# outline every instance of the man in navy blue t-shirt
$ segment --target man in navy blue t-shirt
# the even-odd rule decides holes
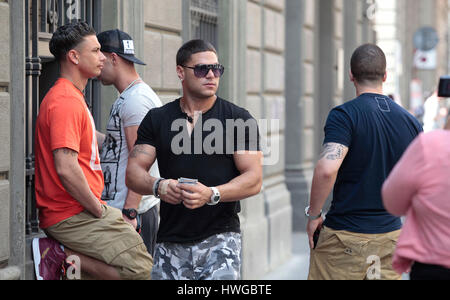
[[[308,219],[307,231],[311,249],[311,258],[309,279],[401,279],[392,269],[391,260],[402,224],[400,219],[389,214],[382,205],[381,186],[410,143],[423,131],[419,122],[409,113],[383,94],[383,84],[386,80],[386,59],[382,50],[375,45],[367,44],[356,49],[351,60],[351,71],[350,78],[356,87],[357,98],[332,110],[325,125],[325,137],[323,151],[315,170],[311,192],[310,206],[304,211]],[[334,185],[333,202],[324,222],[322,216],[322,208]],[[318,229],[321,229],[318,240],[314,240],[315,232],[317,237]]]

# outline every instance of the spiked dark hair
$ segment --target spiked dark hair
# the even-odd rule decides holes
[[[95,31],[88,23],[84,22],[78,22],[65,25],[59,27],[53,35],[51,40],[49,44],[50,51],[55,57],[58,62],[62,60],[68,52],[78,46],[83,40],[87,36],[96,35]]]
[[[206,41],[198,39],[195,39],[190,41],[186,43],[179,49],[177,54],[176,61],[177,65],[185,65],[190,59],[192,55],[197,53],[209,51],[213,52],[217,54],[216,50],[212,44]]]

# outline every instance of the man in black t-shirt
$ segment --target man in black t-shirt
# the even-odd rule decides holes
[[[381,189],[385,180],[410,143],[423,131],[419,122],[409,113],[383,94],[383,83],[386,79],[386,59],[382,50],[375,45],[367,44],[358,48],[352,56],[350,77],[356,88],[357,98],[332,110],[325,125],[325,138],[323,152],[315,170],[311,192],[310,206],[304,211],[308,219],[307,230],[311,251],[309,279],[332,279],[337,280],[354,279],[401,279],[392,268],[391,260],[402,224],[400,219],[389,214],[382,204]],[[322,216],[322,208],[334,185],[332,204],[324,222]],[[319,239],[314,239],[317,234],[321,228]]]
[[[241,242],[239,217],[240,207],[239,201],[259,193],[262,185],[262,155],[259,144],[259,136],[257,123],[248,111],[216,96],[220,78],[223,74],[225,68],[219,64],[216,51],[212,45],[201,40],[192,40],[181,47],[177,55],[177,74],[182,82],[183,97],[149,112],[139,128],[137,142],[129,158],[126,183],[129,188],[140,194],[153,194],[161,199],[160,221],[152,273],[152,279],[197,280],[202,279],[231,280],[240,278],[240,263]],[[153,178],[147,172],[157,158],[161,178]]]

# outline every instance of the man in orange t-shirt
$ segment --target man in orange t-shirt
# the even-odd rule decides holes
[[[86,207],[92,206],[92,213],[96,215],[95,208],[101,203],[96,199],[100,199],[104,184],[100,163],[94,123],[81,91],[76,88],[72,82],[64,78],[60,78],[46,96],[41,106],[37,122],[36,153],[36,197],[41,221],[40,226],[45,229],[82,212],[85,208],[82,204],[71,196],[62,183],[56,168],[41,168],[41,166],[54,166],[54,155],[59,155],[53,151],[62,151],[64,155],[69,154],[71,149],[73,157],[78,153],[78,164],[86,180],[85,191],[93,200],[91,205],[85,203]],[[65,170],[72,173],[74,170]]]
[[[132,226],[123,220],[121,211],[107,206],[100,199],[104,185],[99,156],[95,125],[82,93],[89,79],[100,75],[105,59],[93,28],[86,23],[81,22],[61,26],[54,34],[50,43],[50,50],[60,65],[60,78],[48,93],[42,102],[36,125],[36,198],[41,227],[50,238],[33,239],[33,255],[37,280],[60,279],[65,263],[75,265],[68,268],[71,273],[68,279],[81,279],[82,274],[95,279],[150,279],[153,262],[152,258],[148,253],[142,239]]]

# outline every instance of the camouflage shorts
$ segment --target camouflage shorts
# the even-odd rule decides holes
[[[154,265],[152,271],[152,280],[240,280],[241,254],[241,235],[238,233],[223,233],[212,236],[201,242],[193,244],[160,243],[156,245],[154,261]]]

